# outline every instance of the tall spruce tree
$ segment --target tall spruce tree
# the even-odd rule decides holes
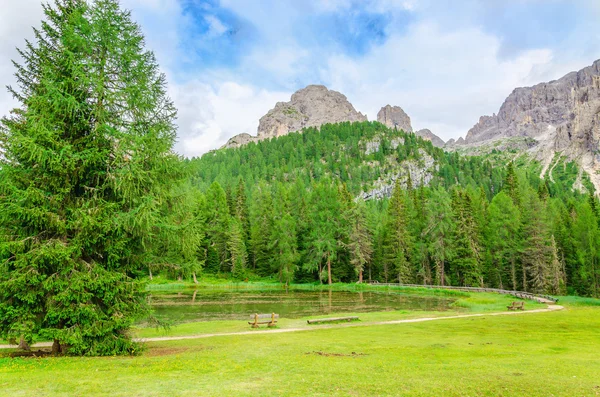
[[[350,262],[358,276],[358,282],[363,283],[363,274],[365,266],[371,259],[373,252],[373,234],[369,227],[365,205],[362,201],[357,203],[352,203],[346,211],[344,215],[348,228],[348,240],[346,245],[350,255]]]
[[[444,189],[438,188],[432,192],[431,198],[426,205],[427,219],[427,226],[424,233],[428,243],[429,252],[435,263],[435,283],[442,286],[447,284],[446,268],[446,264],[452,256],[452,238],[455,226],[452,214],[452,209],[451,200],[448,194]]]
[[[0,193],[0,263],[4,270],[0,274],[0,337],[30,342],[36,337],[54,340],[53,351],[79,355],[109,355],[135,352],[138,348],[126,332],[134,321],[148,313],[143,284],[132,277],[146,269],[159,219],[159,206],[169,194],[168,184],[173,184],[179,177],[177,158],[171,151],[175,138],[175,109],[166,94],[166,83],[152,53],[146,50],[140,28],[132,21],[129,13],[121,10],[116,0],[56,0],[53,5],[44,5],[45,18],[40,29],[35,29],[35,40],[20,51],[23,61],[15,64],[18,86],[9,90],[21,105],[2,121],[0,136],[3,176]]]
[[[384,265],[389,271],[394,273],[399,283],[411,283],[413,280],[410,256],[410,250],[413,239],[409,232],[408,223],[409,222],[406,203],[406,196],[398,180],[396,182],[388,208],[386,228],[384,236],[383,246],[384,254]]]

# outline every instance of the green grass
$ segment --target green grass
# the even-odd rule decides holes
[[[442,396],[600,396],[600,361],[596,358],[600,347],[600,299],[560,297],[560,303],[566,307],[563,311],[502,316],[486,316],[412,323],[376,325],[380,321],[503,311],[516,298],[497,294],[411,289],[416,294],[452,294],[457,299],[451,310],[442,312],[395,311],[371,313],[343,313],[359,316],[361,321],[348,326],[330,325],[307,325],[305,319],[280,319],[278,329],[299,328],[307,329],[296,332],[218,336],[200,339],[149,343],[145,352],[136,357],[80,358],[76,357],[10,358],[7,351],[0,352],[0,396],[229,396],[258,396],[267,394],[277,396],[371,396],[375,395]],[[245,331],[251,330],[244,321],[215,321],[183,324],[171,328],[168,335],[176,336]],[[135,331],[141,337],[165,336],[165,332],[141,327]],[[526,300],[526,310],[545,307]],[[340,289],[373,287],[335,285]],[[316,285],[303,288],[322,288]]]
[[[117,396],[255,396],[264,395],[287,396],[353,396],[391,395],[434,396],[594,396],[600,393],[600,361],[596,358],[600,347],[600,308],[575,306],[559,312],[443,320],[430,322],[362,327],[327,329],[305,332],[217,337],[206,339],[155,343],[140,357],[15,359],[0,357],[0,396],[68,396],[75,395],[98,396],[106,395]]]

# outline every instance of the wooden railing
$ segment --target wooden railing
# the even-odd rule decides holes
[[[473,292],[486,292],[510,295],[523,299],[526,299],[545,302],[544,301],[558,302],[558,298],[546,295],[543,295],[520,291],[515,291],[493,288],[469,287],[446,286],[432,285],[405,284],[395,283],[380,283],[377,281],[370,281],[369,284],[374,285],[388,286],[409,287],[454,290]]]

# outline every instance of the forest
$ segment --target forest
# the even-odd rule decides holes
[[[354,282],[369,281],[468,286],[483,286],[555,294],[568,293],[597,296],[599,291],[598,246],[600,242],[598,202],[588,182],[588,194],[572,191],[571,186],[578,172],[574,163],[563,163],[552,180],[539,178],[539,164],[524,157],[502,166],[493,153],[487,157],[464,157],[435,148],[415,135],[388,129],[380,123],[364,123],[325,125],[318,131],[313,129],[240,148],[215,151],[187,162],[192,175],[189,189],[194,192],[198,230],[205,230],[198,253],[204,273],[230,273],[242,279],[255,275],[276,278],[282,282]],[[405,180],[397,179],[390,199],[364,201],[356,196],[378,178],[397,172],[408,161],[420,162],[424,156],[432,157],[437,165],[427,186],[408,174]],[[374,140],[380,142],[375,152],[364,151],[365,143]],[[390,143],[399,138],[402,142],[395,147]],[[173,275],[185,269],[175,267]]]
[[[167,94],[167,83],[153,53],[147,50],[140,28],[116,0],[57,0],[44,6],[44,20],[19,52],[21,59],[14,62],[17,85],[8,88],[18,106],[0,122],[0,339],[27,349],[35,340],[52,341],[52,354],[91,355],[137,354],[141,348],[128,331],[140,321],[155,322],[148,299],[148,282],[158,274],[170,280],[186,279],[197,283],[203,276],[239,280],[276,280],[288,286],[293,283],[381,282],[492,287],[541,293],[600,296],[600,205],[590,183],[583,178],[586,193],[571,188],[581,174],[574,163],[560,162],[550,178],[540,178],[541,166],[534,160],[515,152],[495,152],[479,157],[447,153],[411,133],[389,129],[376,122],[328,124],[238,148],[211,151],[199,158],[185,159],[175,153],[177,108]]]

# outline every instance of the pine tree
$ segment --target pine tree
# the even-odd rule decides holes
[[[513,203],[512,199],[505,192],[501,192],[494,197],[488,208],[488,221],[486,233],[487,246],[490,252],[493,262],[493,267],[490,275],[493,279],[494,284],[501,288],[505,288],[504,280],[507,275],[512,289],[517,290],[517,274],[516,263],[518,258],[519,244],[519,236],[520,214],[518,209]]]
[[[561,295],[566,292],[565,287],[565,279],[564,268],[559,258],[558,250],[556,242],[553,234],[551,240],[551,258],[549,267],[548,272],[549,279],[548,280],[548,292],[552,294],[557,294]]]
[[[180,178],[178,159],[171,151],[175,140],[175,108],[166,95],[166,84],[152,53],[145,50],[140,28],[132,21],[129,13],[121,11],[116,0],[56,0],[53,5],[44,5],[45,21],[21,53],[23,64],[16,64],[18,87],[9,90],[21,105],[3,120],[0,135],[3,177],[0,187],[0,235],[6,236],[0,244],[0,262],[6,270],[0,273],[0,338],[21,338],[30,343],[35,335],[55,341],[53,351],[81,355],[107,355],[136,352],[138,346],[130,340],[127,331],[134,321],[148,313],[143,284],[131,276],[147,269],[160,220],[160,204],[169,198],[170,189]]]
[[[454,251],[453,262],[457,277],[457,281],[460,285],[473,286],[483,286],[483,276],[481,266],[481,248],[479,231],[473,213],[474,211],[471,197],[467,191],[457,189],[454,193],[452,203],[456,226],[455,231],[453,253]]]
[[[506,170],[506,174],[503,185],[503,189],[506,193],[513,201],[516,206],[520,206],[519,189],[517,175],[512,160],[508,165]]]
[[[551,256],[550,248],[547,244],[550,238],[549,229],[545,215],[545,208],[535,191],[530,190],[527,195],[524,201],[523,232],[524,237],[522,259],[523,268],[522,275],[523,279],[522,284],[524,291],[545,292],[547,288],[549,270],[550,254]]]
[[[300,256],[298,251],[297,244],[296,223],[291,214],[291,205],[286,188],[280,187],[277,192],[275,203],[278,213],[274,218],[273,225],[270,236],[270,249],[274,254],[271,259],[271,269],[277,273],[279,280],[287,286],[292,283]]]
[[[228,245],[231,219],[225,191],[217,181],[212,183],[206,194],[207,207],[206,222],[207,233],[211,244],[216,252],[219,260],[220,267],[224,269],[228,260]]]
[[[384,264],[389,270],[394,272],[399,283],[409,283],[413,281],[412,272],[409,255],[412,242],[412,238],[409,233],[408,226],[408,218],[406,206],[406,198],[399,181],[396,181],[388,209],[386,228],[384,240]]]
[[[327,279],[328,284],[332,284],[332,266],[337,257],[341,233],[340,222],[341,205],[338,196],[338,188],[329,178],[325,178],[315,185],[311,196],[310,215],[310,230],[307,237],[306,246],[308,260],[304,267],[310,271],[318,270],[319,280]],[[322,268],[324,264],[327,268]]]
[[[247,264],[247,255],[246,246],[244,241],[243,230],[240,220],[234,219],[229,224],[230,229],[228,235],[227,247],[229,252],[229,257],[230,269],[229,269],[234,276],[240,278],[245,277]]]
[[[250,237],[251,241],[252,255],[254,262],[254,267],[257,273],[262,276],[267,276],[271,274],[271,264],[272,252],[269,245],[269,238],[273,225],[273,213],[274,211],[271,190],[268,185],[261,183],[254,190],[252,196],[253,198],[250,210],[251,223],[251,232]]]
[[[452,238],[455,226],[452,212],[451,199],[444,189],[439,188],[433,191],[430,200],[426,203],[427,221],[427,226],[423,234],[427,237],[429,252],[435,263],[435,285],[447,285],[446,268],[446,262],[451,259],[452,253],[451,249],[452,245]]]
[[[365,205],[360,201],[346,210],[344,216],[349,227],[348,240],[346,244],[350,255],[350,262],[358,276],[358,282],[363,283],[363,273],[365,266],[370,260],[373,253],[373,238],[372,233],[369,228]]]

